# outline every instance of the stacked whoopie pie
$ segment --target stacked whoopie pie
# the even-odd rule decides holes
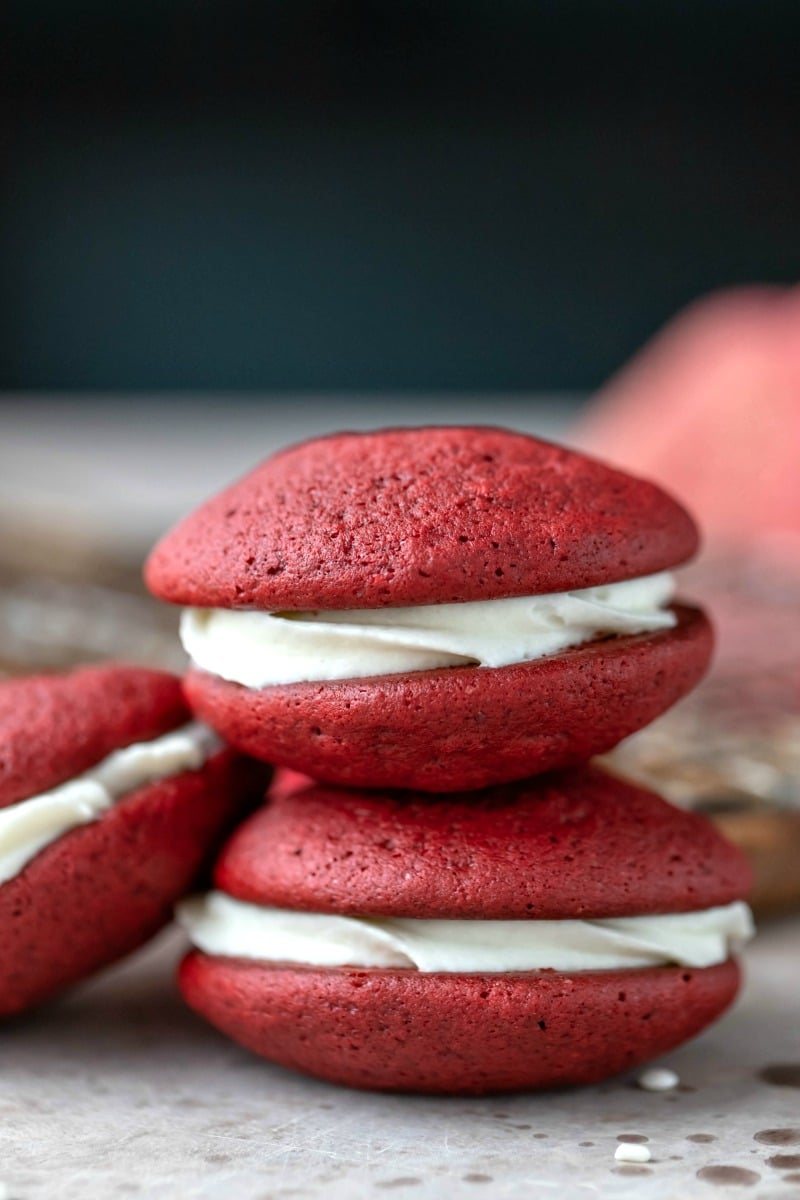
[[[268,774],[225,744],[211,729],[194,721],[184,699],[179,679],[163,672],[113,663],[79,669],[67,675],[11,679],[0,686],[0,1018],[20,1013],[140,946],[170,920],[174,903],[196,883],[199,870],[245,810],[254,788],[265,783]]]
[[[707,822],[586,763],[663,712],[697,683],[710,658],[712,634],[702,611],[673,601],[672,569],[694,554],[698,537],[689,516],[660,489],[572,452],[523,435],[489,428],[433,428],[335,435],[280,452],[183,521],[154,550],[145,573],[155,595],[186,607],[181,632],[193,664],[184,686],[194,713],[240,750],[279,767],[263,807],[236,830],[216,863],[214,892],[182,903],[179,914],[196,947],[183,962],[179,979],[186,1001],[227,1034],[269,1059],[337,1082],[378,1089],[466,1093],[594,1081],[666,1051],[700,1030],[731,1002],[739,982],[732,953],[751,933],[748,864]]]

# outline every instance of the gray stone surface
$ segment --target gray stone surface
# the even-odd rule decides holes
[[[713,1029],[665,1061],[679,1071],[684,1090],[659,1094],[642,1092],[629,1077],[581,1091],[462,1100],[385,1096],[343,1091],[272,1067],[236,1048],[184,1009],[171,983],[171,966],[180,948],[174,936],[45,1011],[5,1027],[0,1036],[0,1175],[12,1200],[146,1200],[344,1200],[355,1196],[405,1200],[606,1197],[666,1198],[744,1196],[767,1200],[800,1195],[800,1089],[763,1080],[764,1067],[796,1063],[795,1084],[800,1085],[800,923],[788,922],[768,927],[748,952],[748,982],[738,1007]],[[617,1140],[628,1133],[648,1138],[653,1161],[645,1167],[614,1163]],[[699,1169],[735,1167],[734,1182],[721,1185],[696,1176]]]

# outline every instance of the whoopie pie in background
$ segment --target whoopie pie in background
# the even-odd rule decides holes
[[[192,709],[234,745],[254,756],[345,786],[410,788],[436,792],[481,788],[584,761],[653,720],[698,683],[710,659],[712,635],[699,609],[674,602],[671,570],[695,554],[698,534],[688,514],[659,488],[548,442],[497,428],[456,427],[340,434],[311,441],[278,453],[181,522],[154,548],[145,571],[154,595],[187,608],[182,621],[183,642],[194,663],[185,684]]]
[[[0,683],[0,1017],[21,1012],[140,946],[170,920],[173,904],[193,886],[223,837],[251,806],[269,773],[224,745],[214,732],[194,721],[183,698],[179,679],[163,672],[113,663],[79,669],[67,674],[14,679]]]
[[[178,916],[195,946],[182,963],[179,984],[188,1003],[221,1031],[268,1060],[341,1084],[380,1090],[465,1094],[596,1082],[676,1047],[720,1015],[736,995],[740,973],[732,955],[752,933],[749,909],[742,901],[751,884],[748,862],[704,820],[596,768],[586,767],[487,790],[446,797],[399,791],[356,791],[317,784],[294,773],[278,772],[264,806],[233,833],[215,866],[215,891],[181,903]]]

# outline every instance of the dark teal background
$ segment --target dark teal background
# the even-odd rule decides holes
[[[794,3],[560,0],[549,3],[292,3],[191,0],[122,4],[18,0],[6,12],[2,79],[6,174],[0,219],[3,261],[0,384],[7,388],[135,389],[510,390],[594,387],[678,307],[705,290],[741,281],[792,281],[800,277],[800,8]]]

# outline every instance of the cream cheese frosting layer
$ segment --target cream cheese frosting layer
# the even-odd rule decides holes
[[[139,788],[185,771],[197,770],[214,754],[222,748],[223,743],[213,731],[198,723],[192,723],[149,742],[134,744],[114,752],[85,773],[49,791],[0,809],[0,885],[13,878],[46,846],[74,828],[94,821],[123,797]]]
[[[668,629],[675,625],[676,617],[668,608],[676,587],[671,573],[663,573],[571,592],[451,604],[359,610],[291,612],[191,608],[183,611],[180,638],[194,665],[224,679],[254,689],[280,684],[364,677],[456,666],[498,667],[534,660],[605,635],[628,635]]]
[[[330,967],[414,968],[422,972],[495,973],[551,969],[563,972],[645,967],[672,964],[698,969],[723,962],[744,945],[754,933],[751,911],[744,902],[687,913],[590,920],[467,921],[357,917],[291,911],[246,903],[219,891],[182,901],[177,910],[178,920],[195,946],[209,955]]]

